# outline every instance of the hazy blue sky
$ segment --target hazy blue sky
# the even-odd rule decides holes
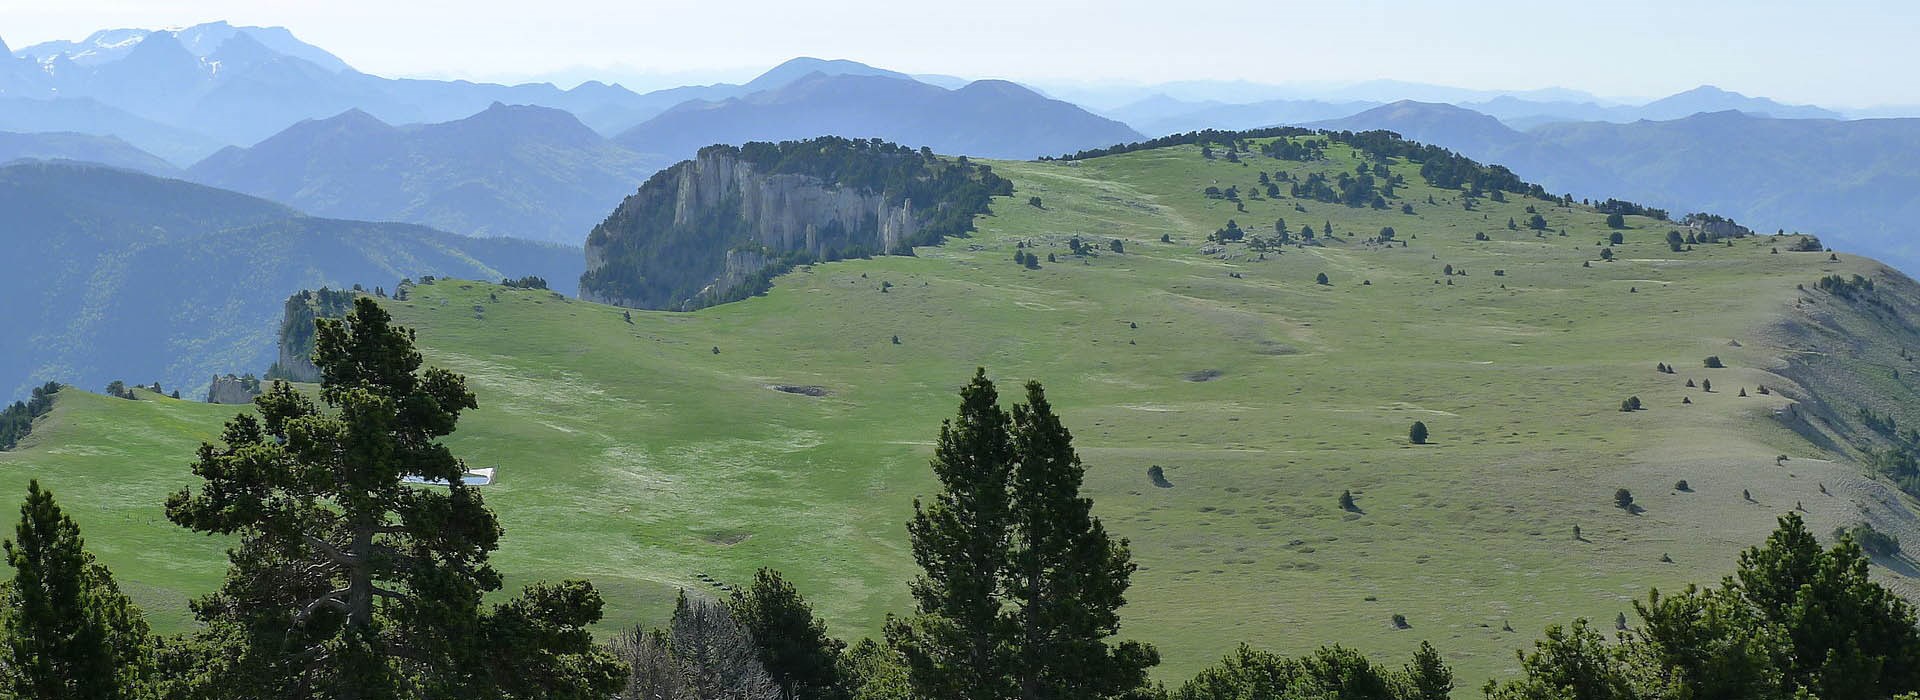
[[[837,0],[829,3],[770,0],[0,0],[0,37],[16,47],[56,38],[77,39],[97,28],[182,26],[221,18],[244,24],[281,25],[365,71],[385,75],[511,79],[589,68],[627,75],[651,73],[703,78],[739,77],[796,55],[849,58],[903,71],[1036,80],[1060,79],[1147,82],[1187,79],[1243,79],[1261,82],[1344,81],[1387,78],[1478,88],[1522,89],[1558,85],[1614,96],[1659,96],[1705,83],[1789,101],[1835,105],[1920,104],[1920,3],[1913,0],[1638,0],[1573,2],[1498,0],[1455,2],[1310,0],[1090,1],[1002,0]]]

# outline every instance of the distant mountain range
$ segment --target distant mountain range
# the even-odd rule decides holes
[[[187,169],[187,179],[277,201],[320,216],[415,223],[464,234],[512,237],[579,245],[589,230],[659,167],[657,162],[609,141],[566,112],[549,108],[495,104],[477,115],[447,123],[396,127],[358,110],[298,124],[250,148],[230,147]]]
[[[1094,115],[1070,103],[1049,99],[1021,86],[1003,81],[979,81],[951,90],[895,75],[811,73],[780,87],[722,101],[690,101],[618,135],[615,140],[637,151],[664,155],[675,161],[691,157],[700,147],[720,143],[797,140],[826,135],[854,138],[877,138],[913,146],[929,146],[940,152],[981,157],[1023,159],[1139,140],[1142,134],[1119,122]]]
[[[1920,119],[1774,119],[1739,111],[1703,113],[1668,121],[1554,123],[1520,132],[1487,115],[1454,105],[1403,102],[1308,126],[1340,130],[1388,129],[1411,139],[1448,147],[1485,162],[1499,163],[1559,194],[1617,196],[1672,210],[1675,215],[1693,211],[1715,212],[1764,230],[1783,229],[1815,233],[1834,246],[1869,254],[1907,270],[1920,270],[1920,241],[1913,237],[1914,222],[1920,219],[1920,169]]]
[[[161,175],[175,174],[178,170],[162,159],[138,149],[115,137],[70,132],[16,133],[0,131],[0,164],[26,159],[82,161]]]
[[[283,300],[300,289],[359,284],[391,288],[403,277],[431,274],[490,279],[538,274],[570,294],[583,266],[580,248],[506,239],[469,238],[417,226],[315,218],[255,197],[104,166],[66,162],[18,162],[0,167],[0,245],[9,252],[0,261],[0,324],[15,341],[0,345],[0,397],[15,398],[40,381],[57,380],[96,390],[115,378],[136,384],[156,381],[189,397],[201,393],[213,373],[262,371],[275,357],[274,339]]]
[[[356,109],[388,124],[437,123],[466,118],[496,103],[542,106],[569,112],[603,136],[628,132],[680,106],[719,104],[735,114],[735,130],[764,131],[767,124],[820,123],[822,110],[805,95],[781,90],[815,76],[887,79],[901,85],[947,90],[960,80],[946,76],[915,77],[850,61],[798,58],[779,65],[747,83],[680,87],[641,93],[593,81],[565,90],[549,84],[500,85],[474,82],[384,78],[359,72],[329,52],[298,40],[284,28],[238,27],[220,21],[177,30],[105,29],[79,41],[55,41],[9,51],[0,43],[0,100],[5,100],[0,129],[16,131],[66,130],[115,136],[185,167],[224,146],[250,146],[303,120],[323,119]],[[1095,134],[1126,134],[1126,127],[1107,123],[1063,102],[1050,105],[1065,122],[1027,125],[1029,133],[1010,137],[995,155],[1029,157],[1085,147],[1093,142],[1069,139],[1088,125],[1098,125]],[[861,120],[829,119],[825,122],[881,137],[926,134],[914,142],[936,148],[1001,144],[977,133],[1027,120],[993,120],[971,128],[954,120],[921,128],[875,116]],[[890,116],[915,120],[940,116],[940,108],[992,115],[1047,102],[1031,91],[1004,83],[991,83],[955,97],[921,99],[928,103]],[[729,101],[771,93],[746,111],[728,106]],[[822,135],[822,131],[792,131],[793,139]],[[662,166],[692,153],[688,150],[660,160]]]
[[[104,30],[78,41],[47,42],[13,51],[0,44],[0,130],[35,135],[0,139],[0,156],[90,160],[161,175],[174,175],[267,198],[319,215],[416,223],[459,233],[515,236],[573,244],[650,173],[712,144],[834,136],[876,138],[980,157],[1029,158],[1196,129],[1301,124],[1338,128],[1385,128],[1506,165],[1557,190],[1629,196],[1675,210],[1710,209],[1764,228],[1803,228],[1920,270],[1899,229],[1914,198],[1898,193],[1916,169],[1886,154],[1907,143],[1914,120],[1839,121],[1843,113],[1704,86],[1642,104],[1627,104],[1575,90],[1487,91],[1387,80],[1348,84],[1264,85],[1241,81],[1184,81],[1149,86],[1045,84],[1043,93],[1015,83],[905,74],[851,61],[796,57],[745,83],[686,86],[641,93],[594,81],[572,88],[387,78],[365,74],[283,29],[212,23],[176,30]],[[1058,97],[1103,107],[1100,116]]]
[[[1449,90],[1396,82],[1407,94],[1386,100],[1341,100],[1322,97],[1253,101],[1183,100],[1162,92],[1103,112],[1149,135],[1156,136],[1208,128],[1241,129],[1332,120],[1352,116],[1389,102],[1423,102],[1451,104],[1495,117],[1508,126],[1522,130],[1548,123],[1592,121],[1627,123],[1643,120],[1668,121],[1700,113],[1731,111],[1782,119],[1844,119],[1845,115],[1822,107],[1784,104],[1764,97],[1753,97],[1707,85],[1642,104],[1609,104],[1582,93],[1542,91],[1488,96],[1478,92]],[[1341,91],[1332,94],[1383,94],[1375,90]],[[1455,95],[1456,99],[1435,99],[1410,95]]]
[[[883,139],[978,157],[1028,158],[1136,140],[1141,136],[1126,126],[1006,82],[980,81],[953,91],[879,71],[830,75],[815,71],[779,88],[716,102],[695,100],[608,140],[563,110],[496,104],[469,118],[439,124],[392,126],[360,110],[298,124],[249,148],[229,147],[186,170],[186,179],[282,202],[316,215],[416,223],[465,234],[515,237],[578,245],[596,224],[653,172],[715,143],[797,140],[823,135]]]

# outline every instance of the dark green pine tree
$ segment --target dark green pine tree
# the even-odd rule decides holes
[[[1633,603],[1641,620],[1626,636],[1634,659],[1657,672],[1648,675],[1673,679],[1685,685],[1690,697],[1700,700],[1784,700],[1793,696],[1783,687],[1781,665],[1787,643],[1780,628],[1758,623],[1752,610],[1735,593],[1722,589],[1704,591],[1689,585],[1681,594],[1663,597],[1657,589],[1650,592],[1646,601]]]
[[[439,439],[452,433],[462,410],[477,406],[462,377],[438,368],[424,369],[410,329],[396,327],[373,299],[361,296],[346,319],[318,321],[315,361],[321,371],[323,408],[281,381],[255,400],[259,418],[243,414],[227,422],[221,446],[203,445],[193,471],[206,481],[198,490],[182,490],[167,501],[168,518],[195,531],[237,536],[226,581],[218,592],[195,603],[196,614],[205,624],[194,692],[213,697],[340,698],[348,700],[425,697],[556,698],[608,697],[625,682],[618,662],[594,645],[587,628],[600,618],[602,601],[585,582],[530,586],[522,597],[488,608],[481,598],[503,584],[487,560],[502,531],[476,490],[461,480],[466,467]],[[440,486],[406,484],[408,475],[443,480]]]
[[[1014,673],[1022,700],[1055,700],[1116,697],[1145,686],[1147,669],[1157,664],[1160,656],[1151,646],[1129,640],[1110,647],[1107,640],[1118,632],[1120,609],[1136,565],[1131,562],[1127,541],[1112,542],[1100,520],[1092,516],[1092,500],[1079,495],[1085,469],[1072,446],[1072,436],[1051,409],[1039,382],[1026,384],[1026,403],[1013,408],[1013,441],[1017,462],[1012,477],[1012,550],[1007,580],[1008,598],[1019,606],[1012,614],[1018,648]]]
[[[915,516],[908,526],[911,549],[924,574],[909,584],[919,614],[914,619],[890,621],[887,636],[905,658],[912,687],[921,697],[994,699],[1010,697],[1008,632],[1002,610],[999,573],[1005,571],[1009,533],[1009,481],[1014,459],[1010,436],[1010,417],[999,407],[996,389],[982,368],[962,391],[958,416],[943,423],[931,466],[943,490],[928,504],[915,501]]]
[[[782,697],[809,700],[839,700],[849,697],[837,669],[846,644],[828,635],[824,622],[813,616],[811,608],[794,587],[776,571],[762,567],[750,588],[734,591],[729,607],[733,617],[750,632],[758,648],[760,660],[781,690]]]
[[[1412,661],[1405,669],[1404,673],[1412,693],[1406,700],[1448,700],[1454,687],[1452,671],[1429,642],[1423,641],[1415,653]]]
[[[139,610],[119,591],[107,569],[86,552],[77,524],[58,507],[52,493],[31,482],[14,538],[3,543],[8,562],[16,576],[4,587],[4,605],[0,605],[0,630],[4,630],[4,646],[0,646],[0,675],[7,697],[112,700],[137,697],[153,669],[146,625]]]
[[[1778,528],[1763,546],[1743,552],[1736,575],[1737,591],[1764,621],[1784,631],[1790,647],[1784,678],[1789,688],[1798,687],[1822,698],[1887,697],[1920,689],[1920,633],[1912,606],[1868,578],[1868,558],[1849,536],[1825,552],[1796,512],[1781,516]]]

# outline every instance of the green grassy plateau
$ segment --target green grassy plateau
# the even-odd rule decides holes
[[[1202,160],[1197,147],[1175,147],[1076,162],[993,163],[1018,189],[969,238],[895,257],[807,266],[779,279],[769,295],[691,313],[635,312],[486,284],[443,280],[386,307],[417,334],[429,362],[466,374],[480,401],[450,443],[474,467],[498,466],[498,481],[484,491],[507,531],[495,563],[513,579],[587,577],[608,594],[611,623],[662,621],[678,588],[714,590],[695,575],[745,582],[763,564],[794,578],[840,636],[875,635],[886,614],[911,610],[904,582],[916,572],[904,538],[914,496],[931,493],[930,445],[973,367],[985,365],[1010,400],[1023,380],[1042,380],[1089,467],[1087,487],[1110,530],[1131,540],[1139,570],[1122,633],[1160,646],[1163,679],[1180,680],[1243,641],[1291,654],[1339,641],[1399,662],[1424,639],[1441,648],[1468,688],[1513,666],[1513,654],[1549,624],[1584,616],[1606,623],[1649,588],[1714,582],[1788,510],[1803,504],[1817,533],[1857,520],[1864,494],[1886,494],[1843,455],[1820,449],[1773,418],[1794,383],[1774,373],[1801,349],[1778,328],[1837,300],[1795,288],[1831,273],[1895,276],[1871,259],[1785,251],[1787,240],[1761,236],[1674,254],[1663,241],[1670,224],[1631,216],[1613,262],[1600,262],[1601,214],[1513,196],[1463,211],[1459,192],[1428,188],[1414,164],[1392,165],[1409,183],[1385,211],[1281,198],[1235,204],[1201,196],[1206,185],[1252,190],[1259,170],[1352,172],[1357,156],[1337,144],[1324,162]],[[169,525],[160,511],[164,494],[191,483],[192,450],[237,409],[152,398],[132,402],[73,391],[16,453],[0,454],[7,489],[39,476],[77,516],[93,548],[167,631],[185,629],[184,600],[218,585],[226,543]],[[1251,232],[1270,233],[1276,216],[1293,228],[1331,222],[1339,241],[1280,253],[1199,252],[1230,217]],[[1060,260],[1029,271],[1012,262],[1018,241]],[[1533,204],[1555,229],[1541,238],[1523,228]],[[1615,489],[1631,488],[1644,514],[1614,508]],[[1431,427],[1433,445],[1407,444],[1414,420]],[[1364,244],[1386,225],[1409,247]],[[1093,257],[1067,254],[1073,235],[1100,249]],[[819,398],[774,390],[781,386],[824,388]],[[1359,514],[1337,507],[1343,489],[1356,495]],[[1683,387],[1687,379],[1712,379],[1713,393]],[[1647,410],[1619,412],[1627,396],[1640,396]],[[1148,480],[1152,465],[1163,466],[1170,489]],[[1706,355],[1720,355],[1728,369],[1704,369]]]

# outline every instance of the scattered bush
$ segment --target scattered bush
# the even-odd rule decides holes
[[[1357,505],[1353,496],[1349,490],[1344,490],[1339,499],[1339,505],[1342,510],[1350,512],[1358,512]]]
[[[1330,285],[1330,281],[1328,277],[1325,273],[1319,273],[1316,277],[1316,284],[1321,285]]]
[[[1703,363],[1706,368],[1725,368],[1725,365],[1719,356],[1713,355],[1705,358]]]
[[[1628,489],[1622,488],[1617,490],[1614,496],[1614,500],[1616,507],[1633,513],[1637,508],[1632,495]]]
[[[1877,530],[1869,523],[1862,522],[1846,528],[1836,528],[1833,533],[1834,540],[1850,538],[1868,553],[1877,557],[1889,557],[1900,553],[1900,543],[1894,535]]]
[[[1429,428],[1421,421],[1416,421],[1410,426],[1409,433],[1409,439],[1412,444],[1421,445],[1427,443],[1429,436]]]
[[[1674,488],[1676,491],[1685,492],[1691,492],[1690,486],[1687,480],[1682,479],[1675,483]]]
[[[1173,484],[1166,478],[1163,468],[1158,465],[1151,465],[1147,471],[1150,480],[1154,486],[1161,488],[1172,488]]]

